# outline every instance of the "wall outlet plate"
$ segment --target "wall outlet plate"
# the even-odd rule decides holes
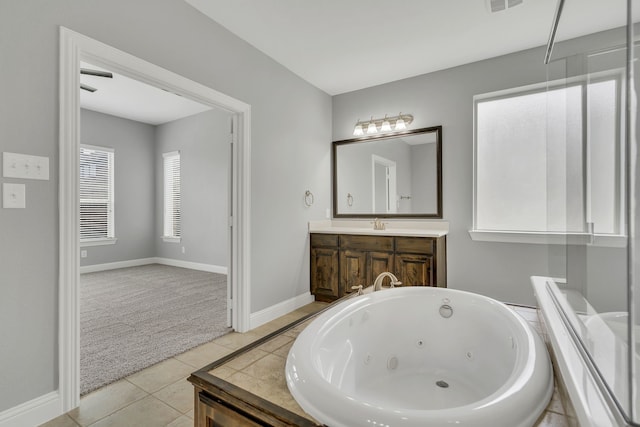
[[[3,152],[3,177],[10,178],[32,179],[39,180],[49,180],[49,157],[44,157],[13,153],[7,152]]]
[[[14,209],[19,208],[26,208],[26,193],[25,184],[3,183],[3,208],[10,208]]]

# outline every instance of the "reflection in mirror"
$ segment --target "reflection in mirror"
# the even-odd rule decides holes
[[[403,217],[442,218],[442,190],[441,151],[442,127],[438,126],[392,134],[338,141],[333,142],[333,167],[334,173],[333,194],[334,217]]]

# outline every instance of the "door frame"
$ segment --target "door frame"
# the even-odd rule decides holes
[[[58,389],[64,413],[79,405],[80,390],[79,233],[78,171],[80,136],[80,61],[85,60],[118,73],[210,106],[223,109],[233,114],[234,130],[237,130],[232,147],[232,180],[230,214],[230,263],[228,267],[232,293],[232,325],[239,333],[249,330],[250,309],[250,206],[251,106],[227,95],[110,46],[64,27],[60,27],[59,120],[59,235],[58,362]]]

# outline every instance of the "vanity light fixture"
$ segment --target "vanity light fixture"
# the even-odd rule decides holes
[[[373,120],[373,116],[367,127],[367,134],[374,134],[378,132],[377,126],[375,122]]]
[[[388,132],[392,131],[392,129],[389,120],[388,121],[387,116],[386,114],[384,120],[382,123],[380,129],[381,132]]]
[[[413,122],[413,116],[410,114],[404,114],[400,113],[399,115],[390,117],[385,116],[384,118],[378,119],[371,118],[369,121],[362,121],[358,120],[354,128],[353,135],[356,136],[361,136],[365,134],[365,128],[367,136],[368,135],[379,133],[386,133],[396,131],[406,130],[408,125]]]

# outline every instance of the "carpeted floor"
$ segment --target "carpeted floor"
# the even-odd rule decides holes
[[[226,326],[226,275],[155,264],[81,275],[80,314],[81,333],[80,338],[80,353],[81,395],[194,347],[214,339],[231,331]]]

